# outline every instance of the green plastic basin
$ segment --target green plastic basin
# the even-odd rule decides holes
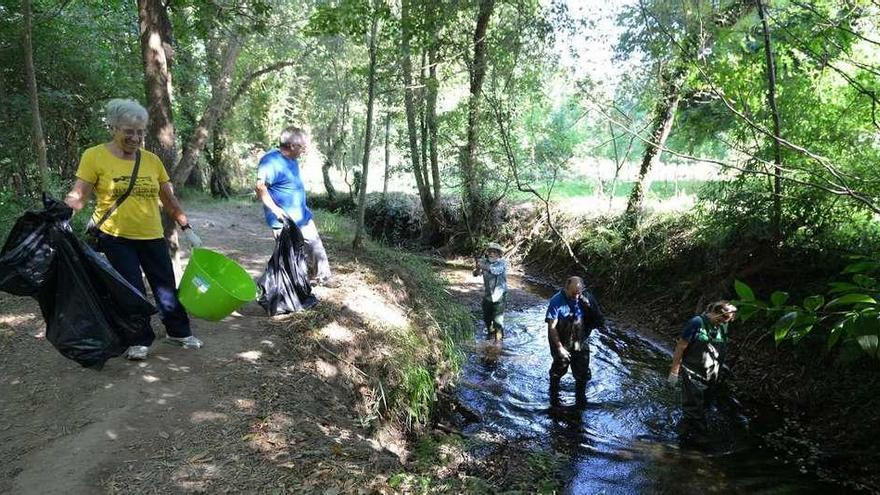
[[[223,255],[207,249],[195,248],[184,272],[178,290],[178,298],[181,303],[192,316],[212,321],[221,320],[243,305],[256,299],[257,289],[252,277],[235,262]]]

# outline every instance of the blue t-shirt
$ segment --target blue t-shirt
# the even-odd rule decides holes
[[[550,322],[555,320],[576,319],[583,317],[581,305],[575,300],[570,300],[564,292],[561,290],[550,299],[544,322]]]
[[[681,336],[682,339],[688,342],[691,342],[697,334],[703,327],[703,321],[701,316],[695,316],[687,321],[682,331]]]
[[[289,158],[283,155],[280,150],[275,149],[267,153],[260,159],[258,171],[258,179],[266,184],[270,196],[276,204],[288,214],[298,227],[304,227],[312,218],[312,214],[306,203],[306,195],[297,160]],[[279,229],[283,227],[283,223],[264,205],[264,211],[267,224],[274,229]]]

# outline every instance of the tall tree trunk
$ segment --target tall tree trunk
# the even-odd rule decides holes
[[[437,64],[437,49],[436,44],[433,44],[428,52],[429,74],[426,91],[427,109],[426,116],[428,135],[429,154],[431,173],[433,180],[433,192],[435,208],[439,205],[441,194],[441,188],[437,144],[438,127],[437,124],[437,104],[438,88],[439,82],[437,78],[436,68]]]
[[[471,244],[477,243],[482,233],[484,220],[486,215],[487,204],[483,196],[482,179],[476,159],[481,93],[487,66],[487,59],[486,36],[489,22],[495,6],[495,0],[480,0],[479,8],[473,39],[473,60],[470,73],[470,86],[466,148],[462,162],[462,177],[464,184],[465,208],[468,213],[468,221]]]
[[[43,131],[39,103],[33,55],[32,32],[32,9],[30,0],[23,0],[22,5],[24,20],[23,44],[25,67],[32,118],[32,132],[38,167],[40,172],[41,190],[45,193],[48,189],[48,172],[47,147]]]
[[[358,206],[356,230],[352,245],[357,249],[362,248],[364,243],[364,221],[366,201],[366,193],[368,185],[368,171],[373,129],[373,115],[375,99],[377,52],[377,41],[379,14],[374,4],[370,29],[369,50],[368,93],[363,156]]]
[[[388,190],[390,171],[390,136],[391,114],[390,112],[386,112],[385,127],[384,152],[384,178],[382,196],[383,202],[386,197]]]
[[[140,29],[140,44],[145,76],[144,80],[149,118],[146,147],[158,156],[169,171],[173,170],[178,160],[172,108],[172,79],[170,68],[173,61],[172,29],[166,6],[161,0],[137,0]]]
[[[644,182],[651,169],[659,160],[661,152],[671,131],[677,108],[682,96],[682,88],[688,72],[688,67],[714,44],[716,34],[710,30],[691,34],[685,42],[678,45],[686,47],[678,56],[671,73],[661,71],[660,82],[661,93],[653,112],[653,128],[651,136],[651,143],[646,146],[638,177],[628,201],[625,214],[630,230],[638,224],[638,214],[641,209],[644,195]],[[712,21],[715,28],[719,29],[733,26],[749,12],[752,4],[746,0],[737,0],[713,15]]]
[[[437,99],[439,82],[437,76],[437,45],[436,32],[428,53],[429,71],[426,90],[426,122],[430,165],[433,187],[433,208],[428,216],[429,222],[429,245],[436,245],[440,240],[440,236],[443,224],[441,188],[437,142],[438,133],[437,118]]]
[[[410,39],[412,35],[411,19],[409,12],[411,0],[402,0],[401,9],[402,36],[401,41],[401,67],[404,86],[404,103],[407,126],[407,134],[410,151],[411,165],[423,210],[428,218],[433,208],[433,199],[429,188],[422,173],[423,168],[420,162],[422,154],[419,144],[419,128],[416,121],[416,106],[413,89]]]
[[[644,194],[644,182],[649,172],[659,161],[661,152],[671,131],[679,102],[681,98],[681,89],[686,71],[683,66],[675,67],[672,74],[661,75],[661,83],[662,93],[655,106],[653,114],[653,128],[650,139],[651,144],[646,145],[637,180],[629,198],[625,215],[634,226],[642,205]]]
[[[340,152],[342,152],[342,161],[341,165],[344,169],[344,151],[346,139],[346,130],[345,121],[348,119],[348,100],[344,98],[341,106],[333,120],[328,126],[326,133],[326,140],[327,148],[324,161],[322,165],[322,176],[325,189],[329,200],[334,203],[337,199],[337,193],[330,176],[330,170],[337,162]]]
[[[209,156],[210,175],[210,179],[209,183],[212,196],[216,198],[229,198],[232,192],[230,163],[229,156],[227,152],[228,138],[226,127],[221,120],[215,127],[212,137],[212,150]]]
[[[424,183],[427,189],[431,191],[431,176],[428,171],[428,149],[429,145],[428,140],[428,131],[426,119],[427,107],[426,92],[427,66],[427,61],[426,52],[422,51],[419,75],[419,127],[421,147],[421,152],[420,163],[422,170],[422,175]]]
[[[0,173],[5,177],[9,177],[11,182],[6,185],[10,186],[13,191],[20,196],[25,196],[27,193],[22,176],[24,172],[17,164],[10,164],[4,165],[0,164]],[[9,119],[9,98],[5,84],[4,77],[0,76],[0,126],[4,126],[8,125]]]
[[[338,148],[342,145],[342,139],[338,139],[332,143],[331,148],[325,156],[322,166],[322,174],[323,182],[329,201],[334,202],[336,201],[336,191],[334,186],[333,186],[329,172],[333,165],[338,152]]]
[[[137,0],[139,23],[141,56],[144,68],[144,81],[149,119],[146,140],[146,148],[156,154],[170,173],[177,164],[178,155],[172,109],[172,79],[170,69],[173,59],[173,45],[172,28],[166,5],[160,0]],[[179,241],[175,223],[167,214],[162,215],[163,234],[167,241],[175,272],[180,275]]]
[[[773,193],[773,209],[771,223],[771,228],[776,242],[780,242],[782,238],[781,224],[782,208],[781,200],[782,196],[782,167],[781,146],[779,141],[781,134],[780,116],[776,98],[776,69],[775,60],[772,48],[770,27],[767,18],[766,7],[761,0],[755,0],[756,5],[762,25],[767,73],[767,97],[772,116],[774,136],[773,142],[774,164]]]
[[[229,96],[231,81],[243,44],[243,36],[232,36],[223,50],[222,59],[216,85],[212,85],[212,94],[204,113],[185,147],[180,161],[171,174],[172,182],[178,186],[184,182],[189,175],[198,160],[203,149],[213,128],[226,109],[227,100]]]

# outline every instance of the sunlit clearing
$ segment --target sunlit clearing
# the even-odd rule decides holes
[[[210,411],[196,411],[191,414],[191,421],[194,423],[198,423],[218,421],[224,421],[228,419],[227,414]]]
[[[262,352],[254,350],[252,351],[247,351],[236,354],[237,357],[251,363],[255,363],[262,357]]]
[[[32,313],[27,314],[5,314],[0,317],[0,325],[15,328],[16,326],[23,325],[29,322],[37,319],[36,315]]]
[[[348,294],[344,302],[347,307],[365,319],[382,326],[389,327],[406,327],[408,323],[403,309],[398,306],[389,304],[384,298],[374,291],[370,290],[358,290]]]
[[[339,373],[338,368],[334,365],[325,361],[321,360],[317,360],[314,364],[316,372],[321,376],[325,378],[329,378],[336,377]]]
[[[340,325],[336,322],[331,322],[319,330],[318,333],[320,336],[332,341],[339,342],[351,342],[354,336],[350,330]]]

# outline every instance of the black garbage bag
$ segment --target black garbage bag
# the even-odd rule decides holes
[[[46,337],[61,354],[85,367],[100,369],[109,358],[121,355],[129,346],[152,333],[149,320],[157,310],[101,256],[79,240],[71,231],[67,224],[72,212],[65,204],[49,197],[44,197],[44,211],[27,211],[18,219],[0,252],[0,290],[17,295],[34,297],[38,301],[46,326]]]
[[[305,241],[299,228],[292,222],[287,219],[275,244],[274,251],[268,263],[266,271],[258,280],[259,294],[258,302],[267,312],[271,316],[290,313],[310,308],[318,302],[313,294],[308,279],[308,274],[305,250]]]

